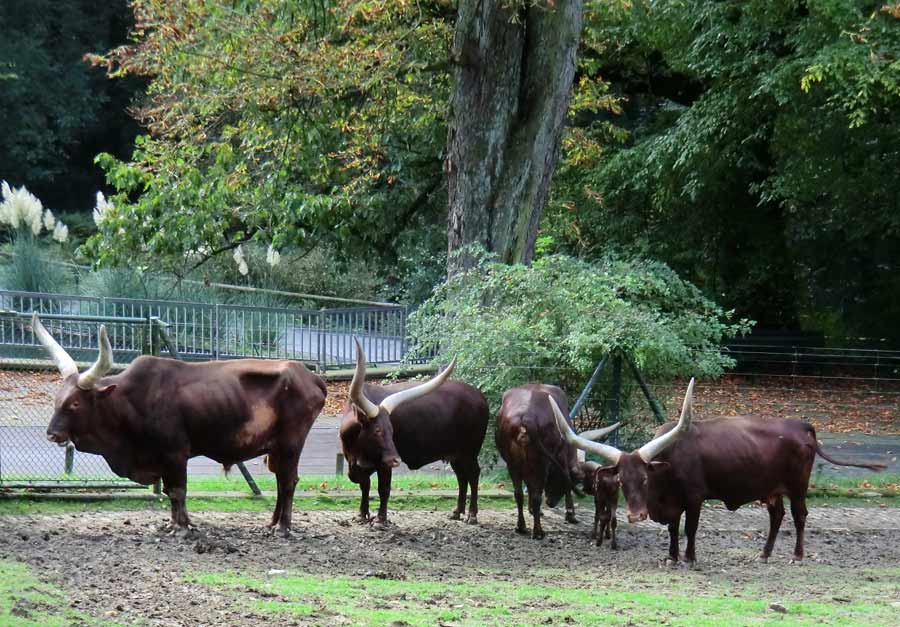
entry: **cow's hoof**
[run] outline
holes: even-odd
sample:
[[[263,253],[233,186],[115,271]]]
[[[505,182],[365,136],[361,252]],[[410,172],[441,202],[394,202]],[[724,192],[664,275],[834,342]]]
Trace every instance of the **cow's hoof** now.
[[[610,549],[614,551],[618,550],[618,547],[616,542],[614,540],[610,545]]]
[[[292,531],[290,527],[278,527],[278,535],[285,539],[290,539],[292,536]]]
[[[354,523],[361,524],[368,524],[372,519],[367,515],[361,514],[357,514],[359,515],[354,516],[352,520]]]
[[[522,526],[520,527],[516,527],[515,531],[519,534],[524,535],[528,533],[528,531],[526,527]]]
[[[541,530],[536,530],[532,532],[532,539],[536,540],[540,540],[544,539],[545,535],[543,531]]]
[[[192,525],[185,526],[175,526],[171,528],[168,535],[180,540],[191,540],[197,538],[199,534],[197,528]]]
[[[385,530],[391,525],[387,519],[375,518],[372,522],[370,526],[374,529],[379,530]]]
[[[795,555],[790,559],[789,563],[792,564],[802,564],[803,560],[803,556],[799,556]]]
[[[670,557],[669,557],[664,560],[664,565],[668,567],[677,567],[679,563],[679,561]]]
[[[757,560],[763,563],[767,563],[768,562],[769,556],[768,556],[764,554],[760,554]]]
[[[699,568],[695,560],[684,560],[681,564],[681,568],[685,570],[695,570]]]
[[[579,521],[577,519],[574,512],[568,512],[567,510],[565,517],[565,522],[571,524],[578,524]]]
[[[460,520],[461,518],[461,512],[456,510],[455,510],[450,514],[449,519],[452,520]]]
[[[478,525],[479,523],[476,515],[472,515],[470,514],[466,519],[466,524],[471,525]]]

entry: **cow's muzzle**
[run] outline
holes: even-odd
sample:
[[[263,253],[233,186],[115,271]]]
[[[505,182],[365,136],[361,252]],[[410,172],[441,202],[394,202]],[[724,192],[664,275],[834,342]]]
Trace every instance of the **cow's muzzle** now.
[[[626,512],[628,523],[634,523],[643,521],[647,519],[648,515],[646,511],[635,513],[630,511]]]
[[[52,432],[48,431],[46,435],[48,441],[55,443],[60,446],[66,446],[69,442],[70,438],[65,434],[58,432]]]
[[[401,462],[400,458],[395,456],[395,457],[388,458],[384,460],[383,465],[390,468],[395,468],[399,466]]]

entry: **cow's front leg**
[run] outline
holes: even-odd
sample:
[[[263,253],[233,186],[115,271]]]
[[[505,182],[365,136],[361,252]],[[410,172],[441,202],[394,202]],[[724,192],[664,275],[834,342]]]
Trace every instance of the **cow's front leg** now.
[[[361,494],[359,512],[354,521],[364,524],[370,522],[370,491],[371,479],[370,475],[363,475],[356,478],[361,490]]]
[[[674,565],[679,561],[679,539],[680,517],[680,513],[676,519],[668,524],[669,537],[670,541],[669,546],[669,554],[667,562]]]
[[[392,474],[392,469],[389,467],[378,469],[378,490],[380,502],[377,516],[376,523],[380,525],[387,525],[387,520],[388,502],[390,497]]]
[[[690,566],[696,561],[695,553],[695,540],[698,527],[701,508],[701,504],[693,504],[688,507],[685,516],[685,527],[687,538],[687,545],[685,553],[685,560]]]
[[[192,527],[186,509],[187,462],[185,461],[179,463],[176,467],[172,468],[162,477],[164,486],[163,491],[170,498],[171,516],[170,524],[173,532],[180,532],[187,531]]]

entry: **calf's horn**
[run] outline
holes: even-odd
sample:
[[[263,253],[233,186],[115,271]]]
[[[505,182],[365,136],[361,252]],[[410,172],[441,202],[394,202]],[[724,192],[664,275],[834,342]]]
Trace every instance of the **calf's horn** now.
[[[695,381],[694,377],[690,381],[683,403],[681,414],[679,421],[675,427],[666,433],[659,436],[647,443],[638,450],[638,454],[645,463],[650,463],[654,458],[684,435],[690,428],[693,412],[693,392]]]
[[[389,415],[399,406],[404,403],[426,395],[441,386],[454,370],[456,363],[456,358],[454,358],[445,370],[430,380],[424,383],[395,393],[387,397],[381,401],[380,405]]]
[[[62,375],[62,379],[66,379],[73,375],[78,375],[78,369],[76,363],[60,344],[56,342],[40,321],[36,312],[32,315],[32,329],[35,336],[47,351]]]
[[[365,395],[364,389],[365,381],[365,356],[359,338],[353,337],[357,348],[356,367],[349,391],[349,397],[350,401],[362,410],[368,418],[372,419],[378,416],[379,412],[378,406],[371,402]]]
[[[570,443],[581,450],[599,455],[613,464],[617,464],[623,452],[614,447],[582,438],[574,433],[568,423],[553,397],[549,396],[551,407],[553,411],[560,434]]]
[[[593,441],[600,441],[620,427],[621,423],[616,423],[612,425],[604,428],[584,431],[577,435],[582,438]]]
[[[99,380],[111,370],[113,363],[113,358],[112,349],[105,326],[101,326],[99,333],[99,352],[98,357],[94,364],[86,371],[79,376],[77,386],[84,390],[91,390]]]

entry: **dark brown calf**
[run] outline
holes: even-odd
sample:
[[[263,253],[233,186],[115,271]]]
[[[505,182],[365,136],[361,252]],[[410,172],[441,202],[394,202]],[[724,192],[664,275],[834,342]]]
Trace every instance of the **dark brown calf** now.
[[[607,468],[598,467],[593,471],[592,486],[595,508],[594,522],[591,537],[596,539],[596,546],[601,546],[603,537],[611,540],[610,549],[617,550],[616,533],[617,522],[616,516],[619,488],[618,476]]]

